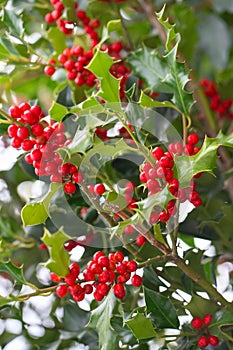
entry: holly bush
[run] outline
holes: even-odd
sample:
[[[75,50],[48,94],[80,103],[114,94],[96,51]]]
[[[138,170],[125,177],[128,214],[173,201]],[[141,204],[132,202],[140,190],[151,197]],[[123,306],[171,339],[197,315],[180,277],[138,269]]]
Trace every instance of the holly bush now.
[[[232,13],[233,8],[231,0],[220,1],[84,0],[55,0],[45,1],[1,0],[0,49],[1,128],[0,265],[0,349],[100,349],[104,350],[125,349],[233,349],[232,263],[233,257],[232,232],[233,179],[232,175],[233,117],[231,88],[233,81]]]

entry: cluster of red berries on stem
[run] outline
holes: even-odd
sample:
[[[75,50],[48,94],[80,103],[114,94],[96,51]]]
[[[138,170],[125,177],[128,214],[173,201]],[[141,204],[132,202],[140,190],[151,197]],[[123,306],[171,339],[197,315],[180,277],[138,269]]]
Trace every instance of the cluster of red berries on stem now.
[[[58,60],[58,64],[62,66],[67,72],[67,79],[75,82],[76,86],[81,86],[85,85],[92,88],[96,83],[96,78],[86,67],[94,55],[93,50],[99,42],[98,34],[96,30],[100,26],[100,21],[96,18],[90,19],[85,10],[76,10],[77,21],[80,21],[83,26],[84,31],[88,36],[90,40],[90,50],[86,51],[80,46],[74,46],[65,48],[62,54],[59,55]],[[64,10],[64,5],[58,0],[50,0],[55,8],[53,12],[47,14],[45,18],[48,23],[56,22],[62,31],[66,34],[72,34],[73,29],[67,28],[67,25],[72,26],[72,22],[66,21],[60,19]],[[121,78],[120,85],[120,97],[124,99],[124,89],[126,81],[130,74],[130,70],[123,62],[118,62],[112,65],[110,71],[114,77]],[[122,59],[120,53],[123,48],[122,43],[119,41],[111,44],[104,44],[101,48],[103,51],[107,50],[109,55],[116,60]],[[48,61],[48,65],[45,67],[44,71],[47,76],[52,76],[56,71],[57,61],[51,57]]]
[[[40,107],[37,105],[31,107],[28,103],[23,103],[18,106],[13,106],[9,108],[9,113],[11,117],[15,119],[16,123],[12,123],[8,128],[8,134],[12,139],[11,146],[18,149],[20,148],[27,153],[25,156],[25,161],[30,164],[32,164],[35,170],[35,174],[39,176],[50,176],[50,181],[63,183],[64,187],[64,191],[68,194],[73,194],[76,190],[76,184],[81,183],[83,179],[83,175],[73,163],[66,163],[62,164],[62,160],[58,152],[56,152],[57,149],[66,145],[70,142],[65,135],[65,127],[63,123],[58,123],[51,120],[49,124],[43,119],[44,115]]]
[[[11,124],[8,128],[8,134],[12,139],[11,146],[18,149],[21,148],[26,152],[30,152],[25,157],[26,162],[34,166],[36,175],[41,176],[47,176],[53,174],[54,172],[62,162],[60,156],[54,151],[58,148],[64,146],[67,140],[64,131],[64,124],[51,121],[50,124],[43,119],[44,115],[41,109],[38,105],[31,106],[27,103],[22,103],[18,106],[13,106],[9,108],[9,113],[11,117],[15,119],[16,122]],[[42,161],[42,156],[43,158],[43,164]],[[53,135],[52,140],[51,135]]]
[[[152,150],[152,155],[155,160],[153,164],[149,162],[144,162],[141,167],[140,180],[145,184],[148,191],[148,197],[160,192],[164,187],[168,186],[170,192],[182,203],[188,200],[196,207],[200,206],[203,203],[196,189],[196,184],[192,178],[189,187],[184,188],[180,188],[179,180],[175,176],[174,168],[175,164],[174,159],[174,155],[177,156],[183,155],[192,156],[199,152],[200,148],[196,146],[199,140],[198,135],[194,133],[188,136],[186,146],[179,142],[169,144],[168,151],[164,151],[162,147],[157,147]],[[167,222],[171,216],[173,216],[177,213],[176,201],[173,199],[168,202],[166,209],[155,206],[150,218],[150,223],[154,224],[158,222]]]
[[[124,285],[126,282],[130,281],[133,286],[140,287],[142,283],[142,277],[136,274],[138,266],[136,261],[132,260],[126,260],[124,254],[120,251],[113,253],[109,253],[108,257],[102,251],[97,251],[93,256],[92,261],[89,261],[84,271],[80,274],[80,266],[76,263],[72,263],[69,267],[69,272],[65,278],[61,278],[52,272],[51,275],[51,279],[53,282],[60,283],[56,289],[57,296],[64,298],[69,292],[76,302],[80,302],[85,298],[85,294],[90,294],[93,293],[94,300],[101,301],[107,295],[112,287],[114,293],[117,298],[122,299],[126,296],[126,289]]]
[[[229,119],[233,119],[233,112],[231,111],[231,107],[233,103],[233,99],[228,99],[222,100],[220,96],[216,86],[214,82],[209,80],[205,78],[204,77],[201,81],[201,85],[203,89],[205,94],[208,98],[210,102],[210,108],[217,113],[219,117],[225,117]]]
[[[201,330],[202,334],[198,339],[198,345],[200,348],[204,348],[208,346],[209,344],[213,346],[217,346],[219,342],[219,338],[215,336],[210,334],[208,327],[210,324],[212,319],[212,315],[208,314],[206,314],[202,319],[199,317],[194,317],[191,323],[193,328]]]

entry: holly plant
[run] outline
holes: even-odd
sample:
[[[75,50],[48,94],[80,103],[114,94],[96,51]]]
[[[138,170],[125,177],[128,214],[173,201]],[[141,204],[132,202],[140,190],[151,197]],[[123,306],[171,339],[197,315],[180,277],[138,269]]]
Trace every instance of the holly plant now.
[[[16,349],[99,349],[103,350],[132,349],[212,349],[231,350],[233,345],[232,263],[233,259],[232,230],[233,179],[232,175],[233,133],[233,100],[231,88],[233,82],[232,7],[231,1],[194,1],[94,0],[90,1],[60,0],[25,2],[21,0],[2,0],[1,5],[0,70],[1,93],[0,110],[1,193],[0,242],[0,349]]]

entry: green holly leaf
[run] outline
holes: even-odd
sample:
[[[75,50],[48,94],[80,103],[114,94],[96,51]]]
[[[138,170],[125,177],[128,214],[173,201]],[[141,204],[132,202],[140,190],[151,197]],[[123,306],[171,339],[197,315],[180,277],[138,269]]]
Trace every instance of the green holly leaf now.
[[[154,322],[158,328],[172,328],[176,329],[179,327],[179,323],[175,308],[169,299],[169,298],[164,296],[160,293],[158,293],[154,291],[144,287],[145,303],[146,301],[147,310],[152,313]]]
[[[133,318],[125,322],[129,328],[130,328],[134,335],[137,339],[145,339],[155,337],[157,336],[157,334],[154,329],[152,322],[152,320],[139,313],[137,313]]]
[[[119,94],[120,84],[120,79],[116,79],[109,71],[111,67],[115,61],[109,56],[107,52],[104,52],[99,49],[98,48],[95,54],[91,61],[86,68],[90,70],[94,75],[96,75],[100,82],[100,90],[97,95],[102,98],[107,102],[120,102]]]
[[[166,35],[166,47],[167,51],[170,51],[172,49],[174,41],[178,40],[177,39],[178,34],[175,31],[175,24],[173,24],[173,25],[169,23],[168,18],[167,19],[163,19],[165,9],[166,5],[164,5],[161,11],[157,13],[156,14],[159,21],[163,27],[165,31]]]
[[[225,309],[220,310],[215,313],[213,313],[211,309],[211,314],[213,314],[213,318],[209,326],[210,332],[214,335],[227,340],[233,341],[232,333],[233,323],[233,312]]]
[[[177,176],[179,180],[182,187],[188,186],[193,176],[201,172],[208,172],[212,173],[213,170],[216,166],[217,154],[216,152],[219,146],[233,147],[233,133],[227,136],[223,135],[221,131],[216,138],[210,138],[206,137],[200,150],[196,155],[192,156],[185,156],[187,155],[179,156],[175,156],[175,163],[177,171]]]
[[[132,71],[136,73],[140,77],[145,80],[149,87],[152,91],[156,91],[168,93],[173,93],[170,87],[166,86],[163,82],[166,76],[169,72],[169,68],[163,58],[159,57],[155,50],[150,49],[144,46],[140,49],[136,51],[129,55],[128,60],[129,64],[131,65]]]
[[[50,257],[48,261],[44,264],[50,271],[56,273],[58,276],[65,277],[69,271],[68,266],[69,266],[70,256],[66,251],[63,246],[63,245],[66,241],[70,239],[71,238],[67,235],[61,230],[57,231],[56,233],[52,234],[45,228],[44,234],[41,240],[45,243],[48,248]]]
[[[193,317],[203,317],[207,314],[214,314],[217,310],[218,307],[215,302],[207,299],[205,299],[198,295],[193,295],[191,301],[186,305],[186,309],[189,310]]]
[[[51,118],[52,119],[58,122],[61,122],[65,116],[68,112],[67,108],[64,106],[54,101],[50,109],[49,110],[49,114]]]
[[[104,42],[110,38],[110,33],[114,31],[120,31],[122,30],[122,26],[121,21],[120,19],[115,19],[117,20],[112,20],[108,21],[107,26],[103,28],[102,38],[100,44],[99,42],[98,46],[101,46]]]
[[[45,223],[49,215],[48,214],[48,210],[51,199],[61,186],[60,184],[56,183],[51,183],[50,188],[47,194],[41,198],[38,199],[31,202],[23,207],[21,212],[21,216],[23,223],[24,226],[30,226]]]
[[[98,332],[99,340],[99,350],[115,350],[119,349],[118,343],[118,339],[119,339],[118,335],[113,328],[111,324],[111,318],[113,317],[113,313],[115,308],[119,308],[119,302],[114,295],[112,289],[107,296],[101,304],[95,309],[91,313],[90,322],[89,320],[88,326],[94,329]]]
[[[23,267],[21,266],[19,267],[15,265],[9,260],[10,261],[4,262],[0,262],[0,272],[4,272],[8,274],[13,278],[16,283],[25,284],[27,284],[26,280],[24,279],[23,272]]]
[[[166,107],[168,108],[172,108],[176,110],[180,113],[181,113],[180,109],[175,105],[172,102],[168,101],[158,101],[151,98],[142,91],[140,96],[139,101],[138,103],[142,106],[148,108],[162,108]]]
[[[177,62],[176,58],[177,56],[178,42],[169,53],[165,57],[167,63],[170,68],[169,74],[165,77],[164,84],[172,89],[173,89],[173,96],[172,100],[175,105],[180,109],[185,116],[189,116],[189,112],[194,102],[192,94],[184,89],[189,81],[188,72],[184,64],[185,63]]]

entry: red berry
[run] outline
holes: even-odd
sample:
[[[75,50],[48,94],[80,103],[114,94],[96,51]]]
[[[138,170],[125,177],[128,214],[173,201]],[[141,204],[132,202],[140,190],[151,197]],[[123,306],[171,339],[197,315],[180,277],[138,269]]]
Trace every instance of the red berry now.
[[[70,194],[74,194],[76,190],[76,185],[74,183],[70,182],[69,182],[64,185],[64,189],[65,193]]]
[[[75,172],[74,172],[72,176],[72,180],[77,183],[81,183],[83,181],[84,177],[82,173],[77,171]]]
[[[110,274],[109,276],[109,271],[103,271],[98,277],[99,282],[100,282],[104,283],[109,282]]]
[[[54,22],[54,18],[52,14],[53,13],[47,13],[45,16],[45,21],[50,24]]]
[[[46,66],[44,69],[44,73],[48,76],[52,76],[55,72],[56,71],[55,67],[51,66]]]
[[[76,281],[77,275],[71,272],[70,273],[66,275],[65,279],[65,283],[70,286],[71,286],[75,285]]]
[[[85,296],[85,292],[83,287],[80,286],[82,285],[76,284],[74,285],[69,287],[70,292],[72,295],[73,299],[77,302],[79,302],[83,300]]]
[[[87,281],[94,281],[95,277],[95,274],[92,272],[86,269],[86,270],[83,271],[83,276],[86,282]]]
[[[11,137],[15,137],[17,136],[18,126],[14,124],[13,124],[9,126],[8,129],[8,135]]]
[[[67,286],[63,285],[59,285],[56,289],[56,295],[61,298],[63,298],[67,295],[69,290]]]
[[[194,145],[198,143],[199,139],[197,134],[195,133],[191,134],[190,134],[187,139],[188,144]]]
[[[95,300],[100,301],[102,301],[104,297],[104,294],[100,293],[96,290],[93,295]]]
[[[159,220],[162,222],[167,222],[168,221],[170,216],[168,212],[165,210],[163,210],[159,215]]]
[[[101,283],[97,285],[96,291],[99,293],[104,295],[105,296],[107,295],[110,289],[110,286],[108,284],[104,283]]]
[[[76,277],[79,275],[80,271],[80,266],[76,263],[71,263],[69,266],[70,273],[74,275],[76,275]]]
[[[62,281],[62,278],[58,276],[58,275],[53,272],[51,272],[50,275],[50,279],[54,282],[58,283]]]
[[[15,106],[12,106],[10,107],[8,113],[9,111],[10,116],[16,119],[21,117],[21,113],[22,113],[19,107]]]
[[[209,340],[208,338],[204,336],[200,336],[198,340],[198,345],[200,348],[204,348],[209,344]]]
[[[140,181],[145,183],[146,181],[147,183],[147,177],[145,172],[142,172],[140,175]]]
[[[108,257],[104,256],[100,256],[98,259],[98,264],[104,267],[109,267],[109,261]]]
[[[98,251],[94,253],[96,254],[93,255],[93,261],[98,262],[98,259],[103,256],[105,256],[103,252],[102,251]]]
[[[136,287],[137,287],[141,286],[142,282],[142,277],[138,275],[136,275],[136,274],[132,276],[131,281],[132,285]]]
[[[67,252],[71,252],[78,244],[77,241],[73,240],[68,240],[70,241],[65,242],[63,246],[64,246],[64,248]]]
[[[116,251],[118,252],[115,252],[114,256],[115,262],[122,262],[124,259],[124,254],[120,251]]]
[[[97,28],[100,24],[100,23],[99,19],[95,18],[91,20],[89,24],[92,28]]]
[[[128,260],[127,266],[127,270],[131,272],[135,272],[136,271],[138,266],[136,261],[132,260],[130,260],[129,262]]]
[[[25,151],[29,151],[33,148],[34,144],[32,140],[24,140],[21,145],[22,149]]]
[[[113,288],[114,293],[117,298],[122,299],[125,297],[126,292],[124,287],[123,284],[115,284]]]
[[[35,105],[31,107],[30,111],[36,116],[40,118],[44,117],[43,116],[43,114],[41,108],[37,105]],[[55,60],[54,62],[56,63]]]
[[[44,128],[42,124],[34,124],[33,126],[32,124],[31,130],[32,128],[32,132],[34,136],[41,136],[43,134]]]
[[[203,323],[207,326],[211,323],[212,317],[212,315],[208,314],[206,314],[203,319]]]
[[[193,327],[194,328],[198,329],[202,327],[203,323],[202,319],[198,317],[197,317],[193,318],[193,319],[191,323]]]
[[[120,42],[116,42],[112,44],[111,47],[112,51],[119,53],[122,49],[122,43]]]
[[[30,154],[26,154],[28,155],[25,155],[25,161],[30,164],[34,163],[33,162],[33,161]]]
[[[217,346],[219,342],[219,338],[215,336],[211,335],[209,337],[209,344],[213,346]]]
[[[136,239],[136,244],[139,246],[143,246],[145,243],[146,242],[146,238],[144,236],[140,235],[138,235]]]
[[[34,161],[40,161],[42,157],[42,154],[40,150],[39,149],[35,149],[31,151],[30,156],[31,154],[31,159]]]
[[[152,152],[153,157],[157,160],[159,160],[164,154],[164,152],[162,148],[160,147],[156,147]]]
[[[134,232],[134,228],[130,225],[129,225],[125,227],[124,232],[126,234],[133,234]]]
[[[105,192],[105,188],[104,184],[96,184],[94,187],[94,191],[96,195],[101,195]]]
[[[85,293],[86,294],[91,294],[93,292],[93,288],[91,284],[86,284],[86,286],[85,284],[83,288]]]
[[[95,274],[99,274],[103,271],[103,267],[100,265],[94,262],[91,262],[90,267],[88,265],[89,270],[93,273]]]
[[[19,108],[22,114],[23,113],[26,111],[29,111],[31,108],[30,104],[26,103],[27,102],[22,102],[19,106]]]
[[[127,271],[127,267],[122,263],[120,265],[116,266],[116,269],[119,274],[122,275]]]
[[[82,19],[86,18],[86,12],[83,10],[78,10],[76,13],[78,18],[81,20],[84,20]]]
[[[162,156],[159,161],[159,165],[162,167],[169,167],[170,161],[170,159],[168,157],[164,156]]]

